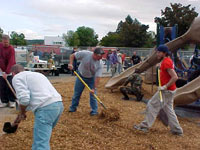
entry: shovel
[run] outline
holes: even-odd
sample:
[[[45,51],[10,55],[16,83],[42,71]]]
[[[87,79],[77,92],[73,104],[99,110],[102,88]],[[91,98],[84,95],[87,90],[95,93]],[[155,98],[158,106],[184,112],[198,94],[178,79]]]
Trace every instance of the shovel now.
[[[11,133],[15,133],[18,127],[18,125],[21,121],[17,115],[17,117],[12,125],[10,122],[5,122],[3,127],[3,131],[6,133],[10,134]]]
[[[74,73],[80,80],[85,86],[89,91],[91,91],[90,87],[86,84],[84,80],[82,80],[82,79],[76,71],[74,71]],[[96,94],[93,94],[97,101],[102,105],[104,109],[107,109],[105,106],[97,96]]]
[[[163,92],[159,91],[161,106],[161,110],[159,112],[158,117],[165,126],[168,126],[168,118],[165,112],[162,108],[163,106],[163,102],[162,93]],[[161,86],[160,75],[160,69],[158,69],[158,76],[159,86]]]

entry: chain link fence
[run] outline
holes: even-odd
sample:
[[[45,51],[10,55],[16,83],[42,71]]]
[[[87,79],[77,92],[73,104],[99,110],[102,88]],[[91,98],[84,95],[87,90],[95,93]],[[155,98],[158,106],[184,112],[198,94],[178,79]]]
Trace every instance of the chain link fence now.
[[[63,64],[67,64],[69,61],[69,57],[72,52],[73,48],[74,47],[69,47],[51,46],[30,46],[26,47],[23,47],[15,48],[16,54],[16,59],[17,63],[22,64],[24,67],[29,59],[29,56],[32,52],[34,56],[39,56],[41,60],[47,60],[52,56],[53,56],[57,66],[59,66]],[[117,47],[101,47],[108,50],[109,49],[119,49],[122,54],[123,52],[126,56],[127,57],[132,57],[134,51],[136,51],[137,55],[139,55],[142,59],[143,60],[151,54],[154,49],[155,48],[135,48]],[[194,51],[193,49],[185,51],[184,50],[178,51],[179,54],[181,59],[183,59],[189,64],[190,57],[193,55]],[[84,50],[91,50],[95,48],[96,47],[78,47],[78,49],[79,51]]]

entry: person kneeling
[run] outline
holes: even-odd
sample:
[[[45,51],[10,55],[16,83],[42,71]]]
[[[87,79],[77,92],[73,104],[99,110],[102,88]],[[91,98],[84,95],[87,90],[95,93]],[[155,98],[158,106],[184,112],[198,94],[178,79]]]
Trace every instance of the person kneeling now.
[[[133,95],[135,95],[137,99],[137,101],[141,101],[144,95],[141,92],[141,88],[143,80],[142,79],[139,73],[138,74],[137,68],[134,73],[130,75],[126,81],[125,81],[124,85],[120,87],[120,91],[123,95],[124,97],[121,99],[125,100],[129,100],[128,94]],[[130,82],[131,84],[131,86],[127,86]]]

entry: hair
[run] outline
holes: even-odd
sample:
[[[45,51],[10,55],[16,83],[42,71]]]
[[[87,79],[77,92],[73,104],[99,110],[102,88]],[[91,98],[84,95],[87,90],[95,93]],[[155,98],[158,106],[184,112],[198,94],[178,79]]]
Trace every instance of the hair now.
[[[170,53],[169,52],[164,54],[166,54],[166,57],[170,56]]]
[[[9,40],[9,36],[5,34],[2,35],[2,40]]]
[[[20,72],[24,71],[24,67],[22,65],[16,64],[13,66],[12,65],[11,72],[12,72],[16,74],[20,73]]]

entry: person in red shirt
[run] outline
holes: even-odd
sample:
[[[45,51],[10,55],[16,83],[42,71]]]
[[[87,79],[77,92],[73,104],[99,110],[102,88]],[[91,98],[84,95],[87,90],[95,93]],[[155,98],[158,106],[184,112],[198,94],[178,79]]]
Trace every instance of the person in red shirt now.
[[[170,129],[171,129],[171,133],[175,135],[182,135],[183,131],[178,121],[173,107],[174,97],[176,89],[176,87],[175,83],[178,78],[176,73],[174,69],[174,65],[172,61],[169,56],[168,57],[169,53],[168,47],[164,45],[160,45],[157,49],[157,57],[161,60],[160,71],[160,75],[161,85],[162,86],[158,87],[158,90],[155,94],[150,100],[147,105],[146,111],[146,115],[145,120],[138,125],[134,125],[134,128],[141,131],[147,132],[148,130],[153,124],[156,119],[158,114],[161,109],[163,109],[167,116]],[[161,103],[159,93],[161,91],[163,100]]]
[[[12,84],[12,80],[11,67],[16,64],[15,57],[15,53],[14,48],[10,45],[9,40],[9,36],[7,35],[3,35],[2,38],[2,43],[0,43],[0,97],[1,101],[0,104],[0,108],[9,106],[11,107],[15,107],[15,99],[16,99],[12,92],[7,84],[6,79],[10,82],[11,86]]]
[[[121,51],[122,56],[121,54],[122,58],[122,64],[124,67],[124,63],[126,55],[127,54],[125,54],[122,52]]]

